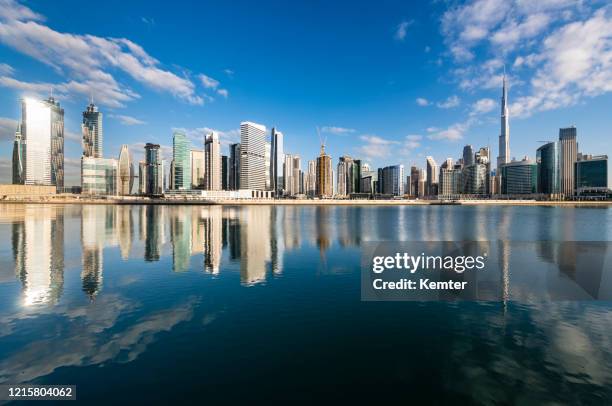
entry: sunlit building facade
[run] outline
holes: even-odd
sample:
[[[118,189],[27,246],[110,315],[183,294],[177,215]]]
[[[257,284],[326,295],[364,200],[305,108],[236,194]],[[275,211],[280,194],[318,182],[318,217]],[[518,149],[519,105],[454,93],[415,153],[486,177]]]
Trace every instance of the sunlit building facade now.
[[[191,177],[191,149],[189,140],[183,131],[175,131],[173,135],[173,159],[172,163],[173,171],[173,179],[172,177],[173,184],[171,188],[179,190],[191,189],[192,180]]]

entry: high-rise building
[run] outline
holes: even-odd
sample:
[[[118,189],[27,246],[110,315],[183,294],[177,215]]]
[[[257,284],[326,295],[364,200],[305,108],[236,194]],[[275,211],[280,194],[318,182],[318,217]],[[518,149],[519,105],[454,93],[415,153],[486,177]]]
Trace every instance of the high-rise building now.
[[[460,194],[462,191],[463,182],[462,173],[462,169],[456,169],[451,165],[449,166],[447,160],[442,166],[440,171],[438,191],[439,195],[448,197]]]
[[[285,187],[283,178],[284,174],[283,172],[284,158],[284,134],[273,127],[271,131],[271,152],[270,175],[271,189],[277,197],[283,195],[283,188]]]
[[[567,128],[561,128],[559,131],[559,156],[560,178],[560,193],[567,197],[574,195],[575,180],[574,179],[574,170],[577,159],[578,152],[577,137],[577,131],[575,126]]]
[[[229,146],[230,154],[230,173],[229,178],[230,186],[229,184],[230,190],[240,190],[240,171],[241,155],[240,151],[241,147],[240,143],[236,143]]]
[[[509,114],[507,104],[507,94],[506,77],[504,72],[502,87],[501,110],[501,128],[499,138],[499,152],[497,160],[497,174],[500,174],[501,165],[510,162],[510,151],[509,140],[510,136],[509,121]]]
[[[204,171],[204,151],[199,149],[191,149],[190,155],[191,167],[191,189],[203,188],[205,182]]]
[[[230,161],[228,156],[222,154],[221,159],[221,189],[224,190],[229,190],[229,185],[230,165]]]
[[[103,158],[103,122],[102,124],[103,115],[94,104],[93,105],[93,99],[82,114],[83,118],[81,127],[82,131],[83,157]]]
[[[461,190],[463,194],[472,195],[485,195],[489,194],[489,163],[480,163],[476,163],[465,167],[462,171],[462,185]]]
[[[410,183],[408,193],[410,196],[419,197],[419,180],[420,172],[419,168],[413,165],[412,167],[411,165],[410,178]]]
[[[439,168],[433,157],[427,155],[426,160],[427,175],[426,192],[428,196],[437,195],[438,184],[439,174],[438,175]]]
[[[347,171],[349,164],[346,159],[346,157],[340,157],[337,167],[336,173],[337,177],[337,181],[336,183],[337,187],[336,194],[339,196],[346,196],[349,194],[348,191],[347,179],[348,181]]]
[[[163,194],[164,188],[164,172],[160,148],[158,144],[147,143],[145,146],[145,171],[144,175],[145,179],[144,188],[144,194],[151,195],[159,195]]]
[[[145,161],[140,161],[139,164],[138,170],[139,178],[139,182],[138,193],[142,195],[146,195],[147,181],[146,177],[147,175],[147,166]]]
[[[24,147],[25,145],[22,138],[21,128],[21,124],[18,124],[13,145],[12,166],[12,184],[24,184]]]
[[[466,166],[472,165],[474,162],[474,158],[475,154],[472,145],[465,145],[463,149],[463,165]]]
[[[308,170],[305,181],[305,193],[309,196],[314,196],[316,192],[316,175],[317,171],[316,170],[317,166],[316,165],[316,160],[308,160]]]
[[[118,162],[118,195],[130,195],[132,190],[134,179],[134,170],[132,162],[132,159],[130,155],[129,148],[127,144],[123,144],[120,151]]]
[[[581,195],[596,192],[607,192],[608,188],[608,156],[606,155],[595,156],[587,155],[582,155],[575,165],[575,187],[577,195]]]
[[[24,183],[28,185],[37,185],[56,186],[58,191],[62,191],[64,187],[64,111],[53,97],[46,100],[40,101],[30,98],[22,99],[22,112],[21,131],[22,139],[25,145],[24,164]]]
[[[184,132],[180,131],[175,131],[173,135],[173,178],[172,176],[173,184],[171,189],[182,190],[187,190],[191,189],[192,180],[191,179],[191,149],[190,142]]]
[[[560,192],[560,175],[559,171],[560,167],[559,162],[559,144],[556,142],[550,142],[538,148],[536,152],[537,174],[537,187],[538,193],[549,195],[558,195]]]
[[[115,159],[111,159],[88,157],[83,156],[81,159],[81,194],[96,195],[118,195],[118,161]]]
[[[319,157],[317,157],[316,170],[316,189],[315,194],[321,198],[329,198],[333,196],[333,178],[332,161],[331,157],[325,153],[325,145],[322,143]]]
[[[501,194],[506,195],[521,195],[537,193],[537,163],[525,157],[522,161],[514,161],[501,165]]]
[[[240,167],[240,189],[265,190],[266,172],[265,158],[266,142],[266,127],[262,125],[250,122],[242,122],[240,126],[241,137],[240,150],[241,154]]]
[[[222,172],[221,151],[221,147],[218,133],[212,132],[206,136],[205,143],[205,186],[206,190],[221,190],[222,186]]]
[[[379,174],[378,181],[381,186],[381,193],[384,194],[398,196],[402,196],[404,193],[404,165],[395,165],[383,168],[381,172],[379,169]]]

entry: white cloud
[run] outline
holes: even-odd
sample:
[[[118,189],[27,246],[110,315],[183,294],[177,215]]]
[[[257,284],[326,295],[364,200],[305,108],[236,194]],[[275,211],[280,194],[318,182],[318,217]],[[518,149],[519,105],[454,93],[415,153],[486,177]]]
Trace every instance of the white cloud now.
[[[110,72],[114,70],[122,72],[136,81],[153,90],[169,93],[178,98],[197,105],[203,104],[203,99],[195,93],[195,85],[188,78],[179,76],[167,70],[160,68],[157,60],[146,53],[142,47],[125,38],[100,37],[87,34],[83,35],[64,33],[56,31],[41,23],[38,15],[25,7],[10,1],[3,0],[5,4],[0,15],[0,42],[12,48],[54,68],[58,73],[71,78],[70,82],[74,88],[87,88],[84,93],[106,93],[106,98],[95,97],[102,103],[107,103],[112,107],[123,106],[124,102],[136,98],[137,94],[123,84],[119,84]],[[19,14],[19,19],[11,18],[13,14]]]
[[[227,145],[240,142],[240,129],[224,130],[220,130],[208,127],[190,128],[179,127],[171,129],[174,131],[183,131],[192,142],[194,147],[199,148],[203,148],[204,136],[214,132],[218,134],[222,145]]]
[[[409,154],[415,149],[421,146],[421,141],[423,137],[421,135],[415,134],[410,134],[412,135],[407,135],[404,139],[402,145],[401,153],[404,155],[408,155]]]
[[[224,73],[229,77],[233,77],[234,73],[235,72],[231,69],[224,69]]]
[[[397,26],[395,32],[394,37],[396,40],[403,41],[405,38],[407,34],[407,28],[414,23],[413,22],[412,20],[410,21],[403,21],[399,24]]]
[[[459,96],[455,95],[451,95],[453,96],[449,96],[446,100],[442,102],[438,102],[436,105],[440,108],[445,109],[453,108],[459,106],[460,102]]]
[[[337,135],[346,135],[350,133],[355,133],[356,131],[355,129],[336,126],[325,126],[321,128],[321,132],[329,133]]]
[[[218,80],[214,79],[211,77],[204,74],[197,75],[201,81],[202,85],[206,88],[211,89],[215,89],[219,86],[220,82]]]
[[[427,106],[431,104],[431,102],[424,98],[420,97],[416,99],[416,103],[420,106]]]
[[[5,63],[0,63],[0,75],[3,75],[12,76],[14,72],[14,68],[11,66]]]
[[[429,134],[428,138],[432,140],[438,140],[457,141],[462,139],[465,133],[472,123],[470,121],[462,123],[456,123],[443,130],[438,130]]]
[[[229,93],[227,89],[218,89],[216,93],[225,98],[227,98],[229,95]]]
[[[0,140],[13,140],[14,138],[18,123],[16,120],[10,118],[0,117]]]
[[[41,15],[22,5],[13,0],[0,0],[0,19],[7,20],[18,20],[16,21],[26,20],[43,21],[45,18]]]
[[[488,98],[484,98],[479,100],[472,105],[472,109],[470,113],[470,115],[475,115],[480,114],[487,113],[491,111],[496,107],[496,102],[492,99]]]
[[[392,148],[400,142],[392,140],[385,139],[375,135],[361,135],[359,139],[365,143],[357,149],[359,153],[363,155],[366,159],[371,160],[379,159],[388,157],[392,155]]]
[[[121,122],[123,124],[128,126],[137,125],[141,125],[146,124],[146,122],[131,116],[125,115],[115,115],[113,114],[109,116],[113,118],[114,118]]]

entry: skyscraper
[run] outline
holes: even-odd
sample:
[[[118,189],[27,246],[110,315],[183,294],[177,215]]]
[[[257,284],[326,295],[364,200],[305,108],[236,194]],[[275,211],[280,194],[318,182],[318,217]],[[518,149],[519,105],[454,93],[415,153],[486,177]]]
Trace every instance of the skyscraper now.
[[[265,169],[266,127],[262,125],[250,122],[242,122],[240,126],[241,138],[241,145],[240,150],[241,154],[240,167],[240,189],[265,190],[265,184],[266,176]]]
[[[333,196],[333,184],[332,161],[331,157],[325,153],[325,145],[321,144],[320,156],[317,157],[316,172],[316,195],[321,198],[328,198]]]
[[[190,153],[191,169],[191,180],[192,184],[190,188],[195,189],[199,187],[203,187],[205,182],[204,173],[204,151],[200,149],[192,149]]]
[[[382,187],[382,193],[385,194],[397,196],[402,196],[404,193],[404,165],[395,165],[393,166],[389,166],[382,169],[382,177],[379,176],[378,182]]]
[[[173,189],[180,190],[187,190],[191,188],[191,147],[188,139],[184,132],[180,131],[175,131],[173,135],[173,167],[174,171],[173,182]]]
[[[230,165],[229,186],[230,190],[240,190],[240,169],[241,155],[240,151],[241,147],[240,143],[236,143],[229,146],[230,154]]]
[[[101,112],[99,112],[97,106],[94,105],[92,100],[83,113],[83,118],[81,127],[82,131],[83,157],[99,158],[103,158],[103,127],[102,122],[103,116]]]
[[[509,139],[510,135],[508,110],[507,103],[507,96],[506,77],[504,72],[502,89],[501,108],[501,128],[499,138],[499,154],[497,160],[497,174],[501,174],[501,165],[510,162],[510,152]]]
[[[559,157],[560,179],[560,193],[567,197],[574,196],[575,179],[574,176],[575,164],[577,160],[578,151],[577,138],[577,131],[575,125],[567,128],[561,128],[559,131]]]
[[[228,156],[222,154],[221,159],[221,189],[224,190],[229,190],[229,183],[230,165],[230,161]]]
[[[48,99],[41,101],[29,98],[22,100],[22,114],[21,131],[22,139],[25,145],[25,154],[24,183],[28,185],[37,185],[56,186],[58,191],[63,190],[64,182],[64,111],[52,96]]]
[[[463,149],[463,165],[466,166],[472,165],[474,162],[474,158],[475,154],[472,145],[465,145]]]
[[[222,173],[221,148],[218,133],[212,132],[206,136],[205,143],[205,186],[206,190],[221,190],[222,186]]]
[[[12,184],[24,184],[24,144],[22,139],[21,126],[21,122],[16,130],[15,137],[13,146],[12,167]]]
[[[131,156],[130,155],[129,148],[127,144],[123,144],[120,151],[118,162],[118,184],[119,182],[118,191],[118,195],[127,195],[131,194],[134,178],[134,170]]]
[[[501,165],[501,194],[506,195],[512,195],[531,194],[537,192],[537,163],[525,157],[522,161],[514,161]]]
[[[305,181],[305,193],[309,196],[314,196],[316,191],[316,169],[317,165],[316,164],[316,160],[308,160],[308,170]]]
[[[347,173],[347,168],[349,163],[345,159],[345,157],[340,157],[337,167],[336,173],[337,177],[337,183],[336,181],[337,188],[336,192],[338,196],[348,196]]]
[[[557,142],[550,142],[538,148],[536,152],[537,174],[537,187],[538,193],[549,195],[556,195],[560,192],[559,169],[559,146]]]
[[[162,163],[160,148],[158,144],[147,143],[145,146],[145,171],[144,175],[145,179],[144,188],[144,193],[148,195],[159,195],[163,194],[164,184],[163,180],[164,174]]]
[[[427,183],[426,192],[428,196],[437,195],[437,191],[439,175],[438,171],[439,171],[438,165],[435,161],[432,156],[426,156]]]
[[[283,178],[284,152],[284,136],[282,132],[278,131],[273,127],[271,131],[271,152],[270,175],[271,189],[277,197],[282,195],[284,184]]]

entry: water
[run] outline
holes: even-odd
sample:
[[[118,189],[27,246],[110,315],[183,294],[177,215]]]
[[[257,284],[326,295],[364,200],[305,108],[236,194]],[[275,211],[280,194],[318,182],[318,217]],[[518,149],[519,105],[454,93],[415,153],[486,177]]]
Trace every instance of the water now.
[[[311,399],[381,401],[525,404],[562,403],[609,404],[612,398],[612,303],[599,301],[546,301],[532,304],[485,302],[360,302],[360,245],[365,241],[444,240],[612,240],[612,208],[595,208],[451,206],[387,207],[155,206],[1,205],[0,217],[0,383],[76,384],[78,400],[104,404],[120,401],[157,402],[197,401],[205,403],[269,400],[280,402]]]

